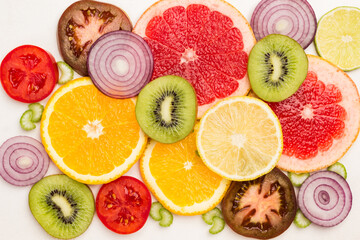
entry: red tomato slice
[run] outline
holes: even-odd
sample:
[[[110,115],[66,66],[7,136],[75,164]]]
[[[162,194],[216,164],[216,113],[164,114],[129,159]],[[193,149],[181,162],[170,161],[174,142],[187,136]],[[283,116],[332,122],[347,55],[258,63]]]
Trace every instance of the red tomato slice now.
[[[0,69],[0,76],[2,85],[7,94],[12,98],[19,101],[27,103],[37,102],[47,97],[53,90],[57,82],[59,74],[55,59],[48,53],[44,50],[36,46],[30,45],[24,45],[14,49],[6,55],[1,64]]]
[[[143,227],[148,218],[151,206],[151,196],[149,191],[143,183],[134,177],[126,176],[122,176],[116,180],[102,186],[99,191],[96,200],[96,208],[97,214],[102,223],[109,229],[117,233],[124,234],[129,234],[137,231]]]

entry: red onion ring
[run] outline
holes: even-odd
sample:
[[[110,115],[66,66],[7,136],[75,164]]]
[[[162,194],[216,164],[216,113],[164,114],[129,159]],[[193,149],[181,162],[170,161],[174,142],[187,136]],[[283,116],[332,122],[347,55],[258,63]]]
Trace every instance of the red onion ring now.
[[[7,140],[1,145],[0,150],[0,174],[4,180],[11,184],[18,186],[25,186],[33,184],[40,180],[46,173],[49,167],[50,160],[43,146],[40,142],[33,138],[25,136],[17,136]]]
[[[298,42],[304,49],[308,47],[314,39],[317,27],[317,21],[315,13],[310,4],[305,0],[262,0],[257,6],[254,11],[250,23],[256,39],[259,40],[268,35],[275,33],[289,36]]]
[[[139,36],[131,32],[119,30],[107,33],[102,36],[94,42],[89,51],[87,62],[87,66],[90,77],[95,85],[100,91],[108,96],[115,98],[129,98],[137,95],[144,86],[150,81],[153,70],[153,58],[151,50],[146,42]]]
[[[327,227],[335,226],[344,220],[347,216],[352,206],[352,194],[349,186],[345,179],[340,175],[334,172],[326,171],[322,171],[311,175],[310,177],[305,180],[300,189],[298,195],[298,204],[300,209],[305,216],[306,217],[315,224]]]

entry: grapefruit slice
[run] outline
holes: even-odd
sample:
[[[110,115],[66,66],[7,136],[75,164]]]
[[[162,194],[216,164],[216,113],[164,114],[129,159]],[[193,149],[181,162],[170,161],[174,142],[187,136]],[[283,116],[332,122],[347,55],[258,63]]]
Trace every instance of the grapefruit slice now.
[[[247,75],[247,65],[249,53],[256,41],[251,28],[247,21],[239,11],[229,4],[222,0],[162,0],[152,5],[139,19],[133,31],[143,37],[151,48],[154,58],[154,70],[152,79],[167,75],[176,75],[187,79],[196,90],[198,103],[198,117],[200,118],[208,108],[224,97],[247,94],[250,88],[250,84]]]
[[[338,161],[347,151],[356,139],[359,132],[360,124],[360,100],[358,91],[356,86],[349,76],[333,64],[319,57],[308,55],[309,63],[309,68],[307,77],[302,85],[296,93],[287,99],[281,102],[268,104],[279,118],[283,132],[283,153],[278,163],[278,167],[284,170],[292,172],[312,172],[329,166]]]

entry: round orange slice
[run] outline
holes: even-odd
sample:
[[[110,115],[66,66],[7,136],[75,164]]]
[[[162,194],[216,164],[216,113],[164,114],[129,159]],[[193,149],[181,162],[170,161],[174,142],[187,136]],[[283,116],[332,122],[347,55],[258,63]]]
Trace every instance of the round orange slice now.
[[[100,184],[109,182],[117,178],[126,172],[139,158],[146,146],[147,138],[140,128],[135,117],[135,98],[127,99],[116,99],[108,97],[100,92],[93,84],[89,77],[85,77],[72,81],[58,89],[52,96],[48,102],[43,113],[41,124],[41,135],[42,141],[47,152],[53,161],[59,168],[63,172],[77,181],[89,184]]]
[[[189,134],[186,138],[178,142],[171,144],[164,144],[151,140],[148,145],[140,162],[140,169],[143,180],[153,194],[163,206],[172,212],[182,215],[195,215],[204,213],[214,208],[221,200],[225,194],[231,182],[224,179],[207,168],[197,154],[195,132]]]

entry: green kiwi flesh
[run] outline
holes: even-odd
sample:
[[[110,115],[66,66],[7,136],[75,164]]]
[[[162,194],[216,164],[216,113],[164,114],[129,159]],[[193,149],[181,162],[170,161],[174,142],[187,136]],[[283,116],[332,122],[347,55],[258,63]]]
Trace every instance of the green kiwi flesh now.
[[[301,46],[294,40],[290,37],[278,34],[271,34],[262,39],[254,46],[249,55],[248,68],[248,74],[251,86],[256,95],[263,100],[270,102],[279,102],[289,97],[296,92],[306,78],[308,70],[308,60],[306,54]]]
[[[64,239],[74,238],[82,234],[88,227],[92,221],[95,209],[94,197],[89,187],[72,179],[65,175],[52,175],[44,178],[35,184],[31,189],[29,195],[29,203],[30,209],[34,217],[47,233],[57,238]]]
[[[196,93],[191,84],[186,80],[177,76],[170,75],[157,78],[145,86],[138,95],[136,106],[136,118],[142,130],[151,138],[162,143],[174,143],[186,137],[192,130],[196,121],[197,109]]]

